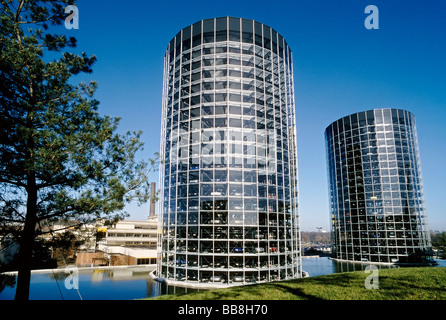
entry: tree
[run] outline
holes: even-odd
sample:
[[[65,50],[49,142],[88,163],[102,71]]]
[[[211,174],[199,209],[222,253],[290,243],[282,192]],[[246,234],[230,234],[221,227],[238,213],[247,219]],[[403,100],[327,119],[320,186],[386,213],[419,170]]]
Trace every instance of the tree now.
[[[1,0],[0,25],[0,229],[7,232],[1,236],[13,237],[19,244],[16,299],[29,299],[30,267],[33,256],[33,244],[43,227],[57,220],[74,221],[78,224],[89,223],[100,218],[121,219],[126,216],[125,205],[131,201],[146,202],[149,198],[149,187],[148,174],[158,163],[157,155],[148,161],[136,159],[136,152],[142,150],[143,144],[140,140],[141,132],[116,133],[120,119],[100,115],[98,111],[99,102],[93,98],[96,87],[96,82],[72,84],[73,76],[85,73],[91,73],[96,57],[67,51],[76,47],[76,39],[49,33],[49,26],[56,30],[65,18],[64,7],[74,2],[69,0]]]
[[[65,264],[68,260],[72,263],[74,263],[76,253],[80,246],[82,246],[87,240],[70,230],[66,230],[66,231],[55,234],[50,240],[45,242],[45,245],[51,249],[52,254],[52,258],[60,262]]]
[[[445,231],[441,232],[436,231],[434,235],[432,237],[432,244],[435,249],[439,250],[439,255],[441,259],[446,259],[446,233]]]

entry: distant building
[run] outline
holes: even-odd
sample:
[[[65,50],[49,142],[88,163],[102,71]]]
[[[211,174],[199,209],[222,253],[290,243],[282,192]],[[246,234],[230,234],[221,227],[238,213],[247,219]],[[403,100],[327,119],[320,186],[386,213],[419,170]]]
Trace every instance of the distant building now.
[[[123,220],[110,227],[100,226],[96,228],[96,233],[104,233],[105,235],[96,242],[96,250],[90,250],[77,253],[76,264],[80,266],[113,265],[127,265],[150,264],[156,264],[157,250],[157,240],[158,216],[149,216],[148,220],[144,221]]]
[[[426,263],[432,255],[424,196],[418,141],[414,115],[407,111],[396,109],[375,109],[346,116],[334,122],[326,128],[325,135],[327,157],[330,212],[332,224],[333,257],[337,259],[362,262],[387,263]]]
[[[122,220],[112,227],[107,229],[105,241],[107,246],[115,246],[138,247],[147,248],[156,250],[157,246],[157,215],[145,221]]]
[[[120,221],[111,228],[107,228],[107,231],[105,241],[105,245],[100,245],[99,249],[111,254],[120,254],[131,257],[131,264],[156,264],[157,248],[157,240],[158,216],[149,216],[148,221],[138,221],[126,220]]]

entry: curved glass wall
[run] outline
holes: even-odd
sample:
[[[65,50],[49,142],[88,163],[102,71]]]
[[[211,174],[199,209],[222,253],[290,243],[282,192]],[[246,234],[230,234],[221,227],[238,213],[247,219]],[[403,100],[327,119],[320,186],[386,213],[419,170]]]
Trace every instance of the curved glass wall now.
[[[333,258],[354,261],[385,263],[422,263],[431,256],[430,238],[425,207],[418,142],[414,115],[407,111],[395,109],[376,109],[347,116],[332,123],[325,131],[328,173],[329,193],[332,227],[333,247]]]
[[[271,28],[252,20],[228,17],[202,20],[183,29],[170,41],[165,55],[161,144],[161,154],[165,161],[160,171],[161,199],[159,240],[158,277],[188,283],[216,283],[225,285],[293,278],[300,276],[300,243],[297,208],[297,169],[292,59],[290,50],[283,37]]]

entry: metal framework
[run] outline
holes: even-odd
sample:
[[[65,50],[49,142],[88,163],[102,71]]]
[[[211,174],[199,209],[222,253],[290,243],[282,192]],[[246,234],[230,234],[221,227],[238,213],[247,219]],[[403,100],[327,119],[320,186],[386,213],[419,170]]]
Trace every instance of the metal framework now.
[[[298,215],[298,191],[292,56],[289,48],[283,37],[271,28],[253,20],[229,17],[202,20],[183,29],[170,41],[165,55],[161,141],[161,156],[165,160],[160,170],[161,195],[159,221],[158,262],[157,277],[186,284],[212,284],[230,285],[301,277],[300,237]]]

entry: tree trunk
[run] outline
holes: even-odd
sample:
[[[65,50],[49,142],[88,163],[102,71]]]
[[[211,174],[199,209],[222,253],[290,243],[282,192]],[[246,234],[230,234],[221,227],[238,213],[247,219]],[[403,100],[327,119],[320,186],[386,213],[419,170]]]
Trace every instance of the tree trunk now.
[[[28,300],[30,287],[31,274],[32,260],[33,248],[37,218],[36,212],[37,196],[37,190],[34,186],[33,190],[28,190],[27,209],[27,213],[24,228],[20,240],[20,245],[18,261],[18,276],[15,300]]]
[[[38,190],[36,184],[36,175],[33,165],[29,167],[27,177],[27,185],[26,189],[27,193],[27,209],[24,227],[20,239],[20,246],[18,258],[18,276],[15,300],[29,300],[29,296],[31,275],[33,251],[36,225],[37,223],[37,194]],[[26,156],[30,163],[34,164],[33,162],[31,150],[34,150],[34,144],[33,137],[28,138],[28,150]]]

